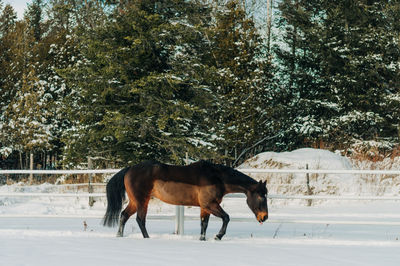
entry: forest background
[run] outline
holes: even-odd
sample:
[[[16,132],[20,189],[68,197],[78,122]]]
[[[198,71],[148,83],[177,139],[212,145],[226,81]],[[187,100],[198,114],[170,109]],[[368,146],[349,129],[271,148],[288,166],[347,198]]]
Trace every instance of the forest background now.
[[[13,7],[0,0],[0,168],[28,168],[30,153],[34,156],[37,168],[69,168],[87,164],[88,156],[100,167],[119,167],[149,159],[182,165],[186,152],[192,160],[209,159],[235,166],[247,158],[262,151],[285,151],[303,147],[325,148],[349,156],[361,156],[367,159],[378,160],[399,155],[400,96],[400,0],[342,0],[335,1],[321,0],[240,0],[118,0],[34,0],[28,5],[22,18],[18,19]]]

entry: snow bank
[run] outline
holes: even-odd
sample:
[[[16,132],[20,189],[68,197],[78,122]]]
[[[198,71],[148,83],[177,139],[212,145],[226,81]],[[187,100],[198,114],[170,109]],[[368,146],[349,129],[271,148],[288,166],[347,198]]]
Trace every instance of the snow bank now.
[[[277,153],[275,152],[267,152],[261,153],[243,163],[239,168],[259,168],[263,169],[267,168],[271,168],[271,164],[281,165],[283,166],[279,168],[304,169],[308,163],[309,169],[323,169],[346,170],[351,170],[352,166],[349,159],[326,150],[308,148],[304,148],[288,152]]]
[[[400,182],[397,182],[397,177],[370,175],[332,174],[309,174],[309,180],[310,188],[313,195],[336,195],[359,196],[396,196],[400,194]],[[237,168],[280,169],[305,169],[307,164],[309,169],[340,170],[351,170],[356,168],[348,158],[342,156],[326,150],[305,148],[287,152],[278,153],[274,152],[267,152],[261,153],[249,159]],[[260,180],[267,180],[269,192],[275,194],[283,194],[308,195],[307,179],[305,174],[252,174],[253,177]],[[296,204],[299,202],[291,201]]]

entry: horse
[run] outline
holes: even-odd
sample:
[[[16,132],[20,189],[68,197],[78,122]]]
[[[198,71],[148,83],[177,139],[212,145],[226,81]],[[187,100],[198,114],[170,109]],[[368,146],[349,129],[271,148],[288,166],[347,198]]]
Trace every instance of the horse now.
[[[227,226],[230,220],[229,216],[220,205],[225,194],[233,193],[244,193],[247,197],[247,204],[254,214],[257,221],[261,224],[268,219],[267,192],[266,182],[258,181],[230,167],[205,161],[196,162],[186,166],[181,166],[164,164],[157,161],[147,161],[131,167],[126,167],[114,175],[106,185],[107,207],[103,222],[103,226],[116,226],[119,221],[118,237],[123,237],[124,228],[127,221],[133,214],[137,213],[136,220],[144,238],[150,238],[145,227],[148,204],[151,196],[169,204],[200,207],[200,223],[201,227],[200,240],[206,240],[206,232],[210,215],[211,214],[222,219],[223,224],[215,239],[220,241],[226,233]],[[121,212],[123,203],[125,199],[125,192],[129,199],[126,208]]]

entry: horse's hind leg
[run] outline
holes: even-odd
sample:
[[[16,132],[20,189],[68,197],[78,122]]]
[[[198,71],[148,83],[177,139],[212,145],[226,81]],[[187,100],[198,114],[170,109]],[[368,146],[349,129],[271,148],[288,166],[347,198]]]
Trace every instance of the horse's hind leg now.
[[[122,237],[124,232],[124,228],[127,221],[136,211],[136,206],[134,203],[130,202],[129,203],[128,205],[121,214],[120,219],[119,229],[117,233],[117,237]]]
[[[148,203],[149,199],[148,199],[142,204],[138,205],[137,215],[136,220],[138,224],[144,238],[149,238],[145,225],[146,221],[146,217],[147,213]]]
[[[219,232],[215,237],[216,240],[221,240],[223,236],[224,236],[226,232],[227,226],[230,220],[229,216],[222,208],[219,204],[215,202],[208,205],[208,207],[206,208],[209,212],[217,217],[219,217],[223,220],[223,224]]]
[[[202,208],[201,211],[200,215],[201,221],[201,233],[200,240],[205,241],[206,239],[206,232],[208,225],[210,214],[210,213],[206,211],[206,210]]]

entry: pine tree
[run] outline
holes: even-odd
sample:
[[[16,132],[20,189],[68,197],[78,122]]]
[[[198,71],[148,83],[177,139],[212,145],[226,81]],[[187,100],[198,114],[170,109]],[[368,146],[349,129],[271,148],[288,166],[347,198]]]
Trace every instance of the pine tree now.
[[[2,13],[0,19],[0,36],[3,37],[8,34],[14,29],[17,18],[17,17],[16,13],[13,8],[10,4],[7,4],[2,11]],[[0,11],[1,9],[1,1],[0,3]]]
[[[0,88],[1,92],[1,99],[0,134],[0,141],[2,145],[11,148],[17,147],[22,149],[23,145],[15,143],[11,141],[14,132],[8,130],[10,125],[9,121],[12,114],[7,112],[12,106],[12,102],[15,98],[22,84],[22,78],[26,64],[27,58],[27,46],[25,42],[27,36],[24,23],[16,23],[15,28],[6,34],[3,34],[1,40],[2,49],[1,58],[1,84]]]
[[[48,97],[36,76],[34,69],[30,69],[27,75],[23,77],[21,86],[16,96],[8,107],[5,113],[5,117],[8,123],[3,126],[3,131],[7,133],[6,138],[7,142],[12,143],[12,149],[19,151],[33,151],[36,149],[50,149],[50,142],[52,138],[50,130],[50,126],[47,122],[48,114],[45,107],[47,103]]]
[[[397,138],[398,109],[397,94],[399,78],[398,64],[399,60],[399,47],[396,41],[393,18],[389,11],[395,5],[393,1],[341,1],[333,3],[326,1],[291,1],[287,0],[280,5],[281,15],[281,27],[287,33],[281,41],[288,44],[276,50],[283,68],[281,80],[288,80],[286,84],[292,92],[292,123],[288,125],[287,142],[296,147],[321,141],[331,143],[334,148],[348,148],[354,143],[366,140],[381,140],[388,138],[393,140]]]
[[[216,119],[220,125],[220,140],[219,145],[222,154],[227,150],[229,156],[235,159],[240,153],[248,151],[248,147],[258,143],[256,147],[262,150],[265,144],[261,140],[272,135],[276,129],[271,120],[274,110],[272,99],[275,95],[275,90],[273,82],[273,67],[269,55],[265,53],[266,48],[252,20],[248,18],[242,4],[238,1],[229,1],[225,7],[218,7],[215,26],[211,28],[209,33],[212,44],[212,64],[216,72],[213,78],[215,94],[219,97],[218,101],[220,105],[216,111]]]
[[[279,7],[280,11],[279,22],[278,24],[283,33],[280,37],[279,41],[275,46],[275,51],[280,67],[280,79],[282,86],[287,87],[287,109],[283,116],[286,129],[280,145],[284,149],[290,149],[316,142],[322,134],[325,121],[329,121],[330,117],[336,113],[336,105],[330,97],[330,92],[325,88],[324,80],[320,78],[322,55],[315,52],[321,45],[324,27],[320,25],[323,12],[321,5],[321,1],[294,1],[288,0],[282,1]]]
[[[70,64],[53,51],[59,48],[66,53],[71,51],[66,47],[62,47],[67,35],[65,31],[57,31],[49,29],[49,21],[42,21],[33,10],[37,10],[34,5],[40,5],[39,1],[35,1],[26,13],[24,19],[15,23],[7,23],[9,29],[2,39],[7,48],[3,56],[7,58],[3,62],[4,67],[3,91],[2,95],[5,99],[2,118],[2,130],[0,136],[0,141],[6,145],[21,153],[28,152],[48,152],[54,149],[58,151],[61,147],[60,137],[66,120],[63,116],[61,100],[65,95],[65,84],[60,76],[56,73],[57,68],[64,67]],[[1,18],[15,18],[12,14]],[[41,34],[43,30],[47,34]],[[66,55],[66,59],[71,58]]]
[[[43,5],[42,0],[33,0],[32,4],[28,4],[28,8],[26,12],[25,13],[25,17],[28,23],[30,30],[31,30],[36,41],[38,41],[41,39],[43,31],[42,28],[43,7]]]
[[[13,55],[10,50],[13,42],[12,33],[15,28],[16,18],[16,14],[13,9],[10,5],[6,5],[1,13],[0,20],[0,121],[2,120],[1,117],[5,107],[9,103],[12,98],[12,94],[10,94],[9,87],[7,84],[8,69],[10,68],[10,62],[12,61]],[[0,0],[0,11],[2,4]]]
[[[399,109],[398,92],[400,77],[399,73],[400,51],[397,41],[398,37],[395,30],[393,22],[388,11],[395,2],[391,1],[353,1],[350,9],[343,3],[337,6],[328,5],[328,9],[337,12],[343,12],[346,16],[337,17],[327,16],[326,22],[336,33],[337,39],[329,35],[326,47],[328,62],[325,72],[329,75],[326,79],[337,95],[341,111],[340,116],[331,122],[341,134],[341,139],[352,142],[368,140],[398,142],[397,124],[399,123]]]
[[[72,93],[72,89],[67,86],[66,81],[61,75],[62,70],[73,66],[80,67],[81,59],[82,58],[77,48],[77,40],[75,28],[77,24],[73,15],[72,5],[67,1],[50,1],[47,12],[48,20],[43,23],[42,28],[46,29],[47,34],[43,37],[38,45],[40,57],[36,60],[41,62],[37,70],[41,73],[38,76],[41,81],[46,92],[50,99],[46,107],[51,115],[48,119],[48,123],[52,125],[50,131],[53,137],[51,143],[53,148],[51,153],[61,153],[64,147],[62,140],[64,132],[70,129],[71,123],[64,100]]]
[[[87,30],[84,34],[82,52],[87,64],[84,67],[73,69],[65,74],[74,86],[75,96],[69,98],[78,101],[79,112],[76,118],[80,125],[66,138],[71,139],[71,135],[79,136],[74,143],[69,143],[67,151],[73,158],[73,151],[116,160],[135,162],[145,159],[160,159],[164,161],[180,162],[188,150],[192,156],[201,156],[202,152],[212,149],[212,144],[203,140],[212,138],[213,131],[206,123],[208,89],[196,75],[204,69],[200,59],[207,43],[203,31],[204,24],[208,18],[202,14],[206,8],[194,1],[150,1],[120,2],[102,26]]]

